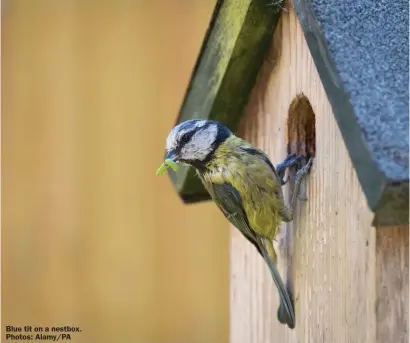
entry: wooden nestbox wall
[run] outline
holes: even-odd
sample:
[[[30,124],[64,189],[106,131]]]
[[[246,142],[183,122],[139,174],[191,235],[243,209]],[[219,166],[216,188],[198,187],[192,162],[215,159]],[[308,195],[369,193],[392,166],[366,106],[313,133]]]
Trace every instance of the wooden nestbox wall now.
[[[407,342],[409,309],[408,118],[408,63],[402,63],[404,26],[399,23],[394,25],[398,40],[385,41],[387,34],[369,38],[367,34],[374,29],[360,23],[369,19],[359,15],[351,1],[352,10],[347,17],[344,7],[335,0],[325,2],[296,0],[286,11],[276,4],[268,10],[264,1],[219,1],[217,5],[177,122],[197,117],[219,120],[251,143],[267,152],[275,165],[294,152],[315,156],[313,166],[306,182],[307,201],[299,201],[296,218],[292,223],[283,224],[280,236],[275,243],[279,254],[279,269],[291,288],[295,304],[296,326],[293,331],[278,322],[276,314],[279,303],[277,291],[265,262],[236,228],[231,228],[231,247],[230,342],[235,343],[284,342],[353,342]],[[176,189],[186,202],[199,201],[209,198],[189,168],[181,174],[172,176]],[[384,0],[366,7],[372,22],[381,24],[406,12],[403,0],[394,3],[393,8]],[[284,188],[285,196],[289,199],[292,179]],[[388,30],[388,22],[382,28]],[[372,46],[380,38],[380,44]],[[211,88],[203,87],[206,82]]]
[[[304,101],[308,98],[315,117],[316,150],[314,163],[307,184],[307,202],[299,202],[298,214],[293,223],[282,225],[281,236],[278,240],[280,270],[292,284],[296,315],[296,329],[291,331],[277,321],[276,312],[279,305],[279,298],[266,264],[236,228],[231,229],[231,343],[284,342],[408,342],[408,276],[409,236],[408,225],[380,229],[372,225],[374,214],[369,208],[351,161],[300,25],[293,11],[282,13],[274,38],[253,90],[240,126],[239,135],[268,153],[272,161],[280,162],[294,145],[289,141],[294,133],[289,125],[293,119],[305,124],[311,114]],[[289,197],[289,186],[284,186],[285,194]],[[300,99],[300,93],[307,97]]]

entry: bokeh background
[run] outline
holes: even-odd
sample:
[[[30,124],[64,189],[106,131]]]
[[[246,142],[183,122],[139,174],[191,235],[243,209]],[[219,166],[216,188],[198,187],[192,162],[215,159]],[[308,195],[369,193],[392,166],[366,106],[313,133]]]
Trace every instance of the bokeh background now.
[[[229,226],[213,204],[183,205],[168,177],[156,177],[155,172],[162,160],[167,133],[174,124],[215,3],[210,0],[57,0],[2,0],[2,331],[5,325],[79,325],[83,333],[73,335],[71,342],[120,342],[163,343],[228,342],[229,290]]]

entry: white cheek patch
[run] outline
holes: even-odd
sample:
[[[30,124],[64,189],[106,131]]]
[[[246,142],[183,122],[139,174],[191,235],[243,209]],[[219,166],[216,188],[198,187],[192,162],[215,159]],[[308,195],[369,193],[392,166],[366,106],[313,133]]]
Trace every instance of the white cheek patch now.
[[[181,156],[186,160],[198,160],[202,161],[212,152],[213,148],[212,144],[215,142],[217,136],[218,130],[217,126],[212,125],[204,130],[200,130],[194,134],[190,141],[182,148],[181,152]]]

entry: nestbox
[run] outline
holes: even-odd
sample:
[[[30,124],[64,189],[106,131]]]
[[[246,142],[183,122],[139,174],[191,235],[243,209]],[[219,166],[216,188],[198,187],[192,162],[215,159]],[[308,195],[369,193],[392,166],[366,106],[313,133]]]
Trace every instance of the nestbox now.
[[[196,64],[177,122],[194,118],[213,119],[226,125],[237,134],[268,153],[274,164],[283,160],[288,153],[302,153],[315,158],[306,183],[307,201],[299,202],[297,217],[292,223],[281,225],[281,235],[276,243],[279,251],[279,268],[292,290],[295,304],[296,326],[294,330],[278,323],[276,316],[279,299],[267,267],[254,248],[235,228],[231,228],[231,317],[230,340],[235,343],[266,342],[384,342],[408,342],[409,242],[408,98],[408,5],[406,1],[294,0],[293,4],[271,3],[265,0],[224,0],[217,3]],[[186,168],[177,174],[171,173],[171,177],[180,196],[187,203],[208,200],[209,196],[192,169]],[[288,185],[283,190],[289,199]]]

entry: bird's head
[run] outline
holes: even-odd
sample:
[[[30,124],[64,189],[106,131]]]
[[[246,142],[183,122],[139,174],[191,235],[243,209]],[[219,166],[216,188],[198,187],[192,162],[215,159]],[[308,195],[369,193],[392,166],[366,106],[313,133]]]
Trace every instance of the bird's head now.
[[[181,123],[174,127],[170,132],[166,141],[166,160],[191,165],[196,167],[200,167],[210,160],[214,152],[220,144],[224,142],[232,133],[227,127],[213,120],[205,120],[193,119]]]

